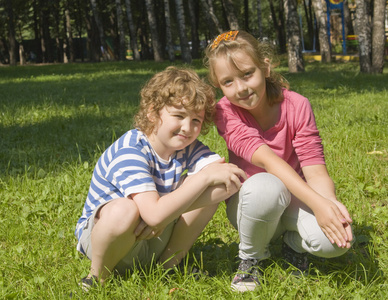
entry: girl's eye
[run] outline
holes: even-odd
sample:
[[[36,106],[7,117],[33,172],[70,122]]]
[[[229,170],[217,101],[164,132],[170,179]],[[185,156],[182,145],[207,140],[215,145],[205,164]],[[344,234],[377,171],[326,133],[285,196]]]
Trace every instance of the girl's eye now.
[[[173,116],[179,119],[183,119],[183,116],[181,115],[175,115]]]
[[[248,77],[252,75],[252,72],[250,71],[245,73],[244,72],[244,77]]]
[[[232,84],[232,80],[227,80],[223,82],[223,85],[226,86],[230,86]]]
[[[199,119],[193,119],[193,123],[194,122],[198,124],[201,124],[201,120]]]

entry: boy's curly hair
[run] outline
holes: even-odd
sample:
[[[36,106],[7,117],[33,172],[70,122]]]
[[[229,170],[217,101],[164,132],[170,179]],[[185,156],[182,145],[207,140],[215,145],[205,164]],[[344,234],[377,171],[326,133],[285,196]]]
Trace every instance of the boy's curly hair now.
[[[271,45],[260,41],[250,34],[244,31],[239,31],[234,40],[225,40],[217,41],[216,45],[211,44],[206,48],[205,53],[204,64],[209,70],[209,80],[215,87],[219,87],[219,85],[215,74],[213,65],[215,60],[219,57],[227,57],[237,69],[236,63],[234,61],[233,53],[238,50],[243,50],[266,75],[268,68],[270,73],[265,77],[266,83],[267,99],[271,105],[277,102],[281,102],[283,98],[282,88],[289,88],[289,84],[285,78],[273,70],[274,51]]]
[[[134,119],[134,126],[148,135],[152,133],[160,120],[159,112],[165,106],[177,106],[181,105],[186,109],[197,113],[204,110],[204,120],[202,126],[201,133],[206,133],[212,123],[216,105],[215,92],[213,88],[200,79],[196,72],[187,68],[168,67],[164,70],[156,74],[145,84],[140,93],[141,97],[139,110]]]

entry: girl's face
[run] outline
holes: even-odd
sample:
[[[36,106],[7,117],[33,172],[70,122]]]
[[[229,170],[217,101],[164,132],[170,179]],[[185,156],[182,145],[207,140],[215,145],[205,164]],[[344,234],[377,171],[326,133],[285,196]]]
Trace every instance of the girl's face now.
[[[233,59],[236,66],[226,56],[217,58],[213,65],[215,74],[219,85],[223,93],[232,104],[248,110],[253,114],[255,109],[260,109],[260,106],[267,104],[266,85],[264,72],[254,63],[252,59],[240,50],[238,50],[233,53]]]
[[[151,144],[160,157],[167,160],[175,151],[183,149],[192,143],[199,136],[204,118],[204,111],[197,113],[186,109],[182,106],[165,106],[159,111],[160,119],[156,127],[158,127],[148,136]]]

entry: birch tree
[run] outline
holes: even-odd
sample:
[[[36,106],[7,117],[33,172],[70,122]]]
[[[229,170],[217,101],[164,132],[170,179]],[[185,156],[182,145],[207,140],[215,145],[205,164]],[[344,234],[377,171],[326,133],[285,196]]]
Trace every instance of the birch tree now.
[[[157,30],[156,18],[154,8],[154,2],[151,0],[146,0],[145,2],[147,9],[147,14],[149,26],[150,27],[151,37],[153,50],[154,60],[158,62],[163,61],[161,47]]]
[[[369,4],[370,4],[369,0],[356,0],[356,32],[358,36],[359,48],[360,71],[364,73],[371,73],[372,68],[371,61],[372,50],[371,47],[371,27],[369,9]]]
[[[222,0],[222,5],[223,5],[227,20],[229,24],[229,29],[234,30],[239,30],[239,26],[237,16],[236,17],[235,11],[232,0]]]
[[[175,60],[174,47],[172,39],[171,26],[171,18],[170,13],[169,0],[164,0],[164,13],[166,25],[166,36],[167,48],[168,56],[170,61],[174,61]]]
[[[190,64],[192,60],[192,59],[188,43],[188,38],[187,40],[185,21],[184,10],[182,0],[175,0],[176,8],[177,19],[178,25],[178,29],[180,38],[180,42],[182,57],[183,62]]]
[[[300,72],[304,72],[304,63],[302,51],[302,45],[301,40],[298,14],[297,9],[297,0],[284,0],[284,7],[286,18],[286,27],[288,47],[288,64],[289,72],[293,73]]]
[[[320,0],[313,0],[312,4],[313,4],[314,9],[317,21],[318,29],[318,34],[320,46],[321,62],[326,63],[332,62],[331,61],[331,52],[328,35],[327,32],[327,23],[326,16],[323,10],[322,1]]]
[[[133,54],[133,57],[135,61],[139,61],[140,59],[140,54],[138,48],[137,36],[136,31],[133,20],[131,5],[130,0],[125,0],[126,12],[129,30],[130,39],[130,43]]]
[[[386,0],[374,0],[373,26],[372,39],[372,72],[375,73],[382,74],[384,66],[384,58],[385,36],[385,23],[384,25],[386,10]]]
[[[121,0],[115,0],[116,8],[117,22],[117,26],[119,37],[119,60],[121,61],[125,61],[126,57],[125,32],[124,33],[123,19],[123,15],[121,3]]]

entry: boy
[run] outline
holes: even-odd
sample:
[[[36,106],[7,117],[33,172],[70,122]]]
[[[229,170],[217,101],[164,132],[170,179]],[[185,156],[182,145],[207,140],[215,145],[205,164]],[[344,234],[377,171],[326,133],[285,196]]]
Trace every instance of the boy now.
[[[156,75],[142,88],[141,95],[140,109],[135,118],[135,129],[128,131],[108,148],[102,155],[96,165],[82,215],[77,224],[75,233],[79,241],[76,248],[91,260],[91,268],[88,276],[82,279],[82,285],[86,290],[98,282],[102,284],[114,269],[121,273],[132,267],[134,263],[146,264],[151,262],[153,258],[163,263],[165,268],[170,268],[179,263],[191,247],[215,212],[219,203],[238,191],[241,185],[240,178],[246,178],[245,173],[234,165],[227,163],[196,139],[201,131],[205,130],[212,120],[216,102],[212,88],[201,80],[196,73],[190,70],[170,67]]]

